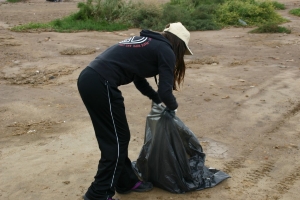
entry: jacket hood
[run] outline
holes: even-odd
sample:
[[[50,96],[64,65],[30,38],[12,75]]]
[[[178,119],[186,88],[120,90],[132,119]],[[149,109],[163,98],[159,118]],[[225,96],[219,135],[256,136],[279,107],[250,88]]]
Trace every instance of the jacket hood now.
[[[159,33],[148,30],[143,30],[140,32],[140,36],[143,36],[151,38],[157,40],[167,43],[173,50],[173,48],[170,42],[168,41],[170,40],[168,40]]]

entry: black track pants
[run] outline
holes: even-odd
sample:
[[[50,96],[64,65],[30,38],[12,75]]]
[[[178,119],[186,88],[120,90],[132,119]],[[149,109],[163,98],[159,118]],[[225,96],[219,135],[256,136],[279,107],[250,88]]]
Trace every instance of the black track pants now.
[[[139,180],[132,168],[130,159],[128,157],[128,146],[130,139],[130,133],[125,113],[124,100],[121,93],[117,87],[111,87],[107,81],[91,68],[87,67],[81,73],[78,79],[78,90],[85,105],[92,121],[98,143],[101,153],[101,157],[98,166],[98,170],[94,180],[85,195],[91,200],[101,200],[107,199],[115,194],[115,187],[118,187],[118,189],[126,191],[132,188]]]

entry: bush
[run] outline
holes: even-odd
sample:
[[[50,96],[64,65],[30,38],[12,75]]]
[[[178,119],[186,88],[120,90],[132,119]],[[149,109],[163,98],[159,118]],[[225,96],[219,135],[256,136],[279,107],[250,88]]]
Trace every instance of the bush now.
[[[199,4],[207,1],[195,0],[171,0],[170,2],[162,5],[158,4],[133,3],[129,6],[131,10],[127,10],[130,15],[123,14],[121,21],[130,23],[134,27],[146,29],[150,29],[158,31],[162,31],[164,29],[165,25],[171,22],[176,22],[180,21],[185,25],[187,29],[191,31],[196,30],[212,30],[221,29],[221,26],[216,23],[214,17],[215,10],[217,6],[211,2],[216,1],[220,2],[224,0],[212,0],[207,4]]]
[[[272,1],[274,2],[271,2],[273,6],[276,10],[285,10],[286,9],[284,4],[280,3],[276,1]]]
[[[85,20],[89,19],[100,20],[113,21],[121,17],[125,2],[122,0],[87,0],[87,2],[86,3],[80,2],[78,4],[79,11],[72,16],[76,20]]]
[[[198,6],[194,7],[193,7],[187,2],[179,4],[175,4],[175,3],[171,1],[171,2],[164,5],[163,8],[163,18],[162,16],[163,21],[163,25],[167,24],[171,22],[177,22],[179,21],[183,23],[187,29],[191,31],[198,30],[216,30],[221,29],[221,27],[216,21],[214,16],[217,5],[212,3],[206,4],[195,4]]]
[[[268,1],[259,2],[254,0],[226,0],[226,2],[219,7],[216,12],[216,20],[224,26],[241,26],[238,19],[241,19],[251,26],[256,25],[260,25],[268,23],[281,23],[287,21],[278,14],[275,11],[272,3]]]
[[[191,8],[192,9],[197,7],[201,5],[210,5],[215,4],[213,5],[220,4],[221,4],[226,1],[224,0],[170,0],[170,4],[173,5],[179,5],[183,6],[187,8]]]
[[[127,13],[124,12],[122,15],[122,19],[119,20],[123,22],[124,23],[128,23],[133,27],[145,29],[151,29],[158,30],[163,27],[162,26],[162,19],[163,11],[162,7],[156,4],[144,3],[139,2],[141,3],[131,3],[128,7]]]
[[[186,26],[189,21],[191,21],[191,14],[188,10],[183,7],[179,5],[166,4],[163,8],[163,16],[162,18],[164,22],[165,25],[165,23],[167,24],[171,22],[181,22]]]
[[[225,26],[241,26],[241,22],[245,21],[249,26],[257,26],[268,23],[274,23],[278,24],[286,21],[274,11],[276,5],[282,5],[277,2],[249,0],[170,0],[170,2],[164,4],[154,3],[146,3],[139,1],[115,0],[87,0],[86,4],[81,1],[78,5],[79,11],[67,17],[50,22],[47,26],[56,31],[96,30],[104,30],[109,31],[116,30],[120,30],[128,28],[134,28],[151,29],[157,31],[162,31],[166,24],[173,22],[182,22],[189,31],[202,30],[218,30]],[[37,27],[32,24],[29,26],[25,26],[13,30],[24,30],[24,28]],[[41,27],[46,26],[40,24]]]
[[[289,11],[289,13],[300,17],[300,8],[296,8],[298,9],[293,9]]]
[[[17,3],[22,1],[24,0],[7,0],[7,2],[12,3]]]
[[[291,30],[284,27],[278,26],[278,24],[269,23],[264,25],[263,25],[259,27],[258,28],[251,31],[249,32],[252,33],[285,33],[290,34],[291,32]]]

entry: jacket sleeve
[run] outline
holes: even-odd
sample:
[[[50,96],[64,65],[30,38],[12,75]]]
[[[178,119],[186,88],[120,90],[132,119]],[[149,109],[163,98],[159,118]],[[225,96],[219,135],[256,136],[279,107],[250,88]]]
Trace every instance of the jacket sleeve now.
[[[134,84],[139,91],[144,95],[146,96],[154,102],[158,104],[162,102],[161,101],[158,94],[150,85],[146,79],[138,76],[135,76],[134,80]]]
[[[175,64],[176,60],[175,55],[173,51],[169,46],[165,45],[161,45],[158,52],[157,57],[158,55],[158,63],[159,79],[158,94],[161,100],[166,106],[168,108],[172,110],[173,110],[177,109],[178,105],[178,104],[174,95],[173,94],[173,86],[174,76]]]

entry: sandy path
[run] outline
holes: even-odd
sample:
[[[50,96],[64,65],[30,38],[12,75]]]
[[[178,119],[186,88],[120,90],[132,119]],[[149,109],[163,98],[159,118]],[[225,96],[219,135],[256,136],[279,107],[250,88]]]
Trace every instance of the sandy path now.
[[[206,165],[220,169],[230,174],[232,178],[211,189],[179,195],[172,194],[157,188],[146,194],[115,195],[123,200],[136,199],[158,199],[163,200],[178,199],[278,200],[298,200],[300,183],[300,159],[299,155],[300,139],[300,103],[299,99],[300,91],[300,27],[299,18],[288,14],[288,10],[300,6],[300,1],[279,1],[286,4],[288,9],[279,12],[292,21],[283,25],[292,28],[292,34],[247,34],[250,29],[232,28],[219,31],[192,32],[191,47],[195,55],[185,57],[188,64],[183,90],[175,93],[180,106],[177,114],[198,137],[207,155]],[[4,4],[0,5],[0,138],[0,199],[17,200],[35,199],[50,200],[54,199],[79,200],[93,179],[100,153],[97,146],[89,117],[79,97],[76,86],[76,80],[81,70],[99,53],[109,46],[124,39],[132,33],[138,34],[140,30],[134,29],[112,33],[105,32],[57,33],[52,32],[32,33],[19,33],[11,32],[6,28],[22,23],[48,21],[68,14],[76,10],[76,2],[52,3],[34,0],[30,3]],[[143,142],[145,119],[151,102],[143,96],[131,84],[121,87],[125,100],[128,121],[132,132],[129,154],[132,161],[137,158]],[[78,54],[92,50],[90,55],[64,55],[59,52],[71,49]],[[148,79],[154,87],[155,80]]]

